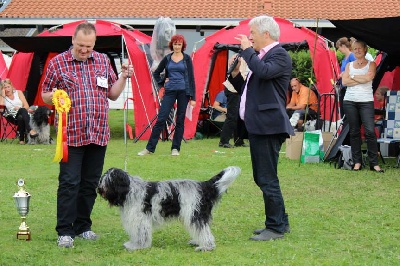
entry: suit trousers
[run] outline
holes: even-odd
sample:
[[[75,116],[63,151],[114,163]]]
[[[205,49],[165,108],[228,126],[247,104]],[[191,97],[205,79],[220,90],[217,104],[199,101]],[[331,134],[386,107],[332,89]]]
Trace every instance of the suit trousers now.
[[[266,228],[279,233],[284,233],[285,227],[289,225],[288,217],[285,211],[285,206],[284,201],[280,187],[277,171],[279,152],[284,141],[285,141],[287,134],[259,135],[249,133],[250,150],[253,172],[253,177],[255,182],[262,192],[265,206],[265,224]]]
[[[59,236],[63,236],[67,235],[73,237],[91,229],[92,222],[90,216],[97,196],[96,189],[103,170],[104,159],[106,151],[106,146],[101,146],[93,144],[76,147],[68,146],[68,162],[60,162],[59,185],[57,193],[57,221],[56,230]]]

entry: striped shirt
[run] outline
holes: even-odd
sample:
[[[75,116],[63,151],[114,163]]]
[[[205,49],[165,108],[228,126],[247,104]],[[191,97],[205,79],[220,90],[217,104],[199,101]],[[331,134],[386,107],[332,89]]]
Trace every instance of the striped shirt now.
[[[68,115],[67,134],[67,145],[76,147],[91,144],[106,146],[110,137],[110,132],[108,122],[108,111],[109,107],[108,100],[108,95],[112,86],[117,80],[117,76],[113,70],[107,55],[93,51],[89,58],[84,61],[74,60],[71,49],[56,56],[50,60],[42,86],[42,92],[50,92],[54,88],[65,90],[71,99],[71,108]],[[109,87],[105,88],[98,85],[98,79],[105,79]]]

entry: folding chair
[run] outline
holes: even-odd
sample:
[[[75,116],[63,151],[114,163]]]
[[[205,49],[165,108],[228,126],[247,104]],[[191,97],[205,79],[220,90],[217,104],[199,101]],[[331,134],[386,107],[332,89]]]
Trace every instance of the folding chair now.
[[[208,107],[209,117],[207,120],[207,138],[209,138],[210,134],[211,133],[213,133],[215,136],[220,134],[222,130],[223,125],[225,121],[223,120],[216,119],[217,117],[213,118],[213,113],[215,110],[212,106]],[[210,130],[215,130],[211,132]]]
[[[400,91],[388,91],[386,98],[386,117],[383,124],[384,130],[383,137],[378,139],[378,143],[384,143],[388,144],[393,143],[400,143]],[[397,156],[397,162],[396,167],[399,167],[400,163],[400,150]]]
[[[8,140],[6,139],[11,139],[11,143],[19,136],[17,128],[17,125],[13,124],[12,122],[8,121],[4,115],[6,110],[5,107],[6,106],[0,106],[0,142],[5,142]]]

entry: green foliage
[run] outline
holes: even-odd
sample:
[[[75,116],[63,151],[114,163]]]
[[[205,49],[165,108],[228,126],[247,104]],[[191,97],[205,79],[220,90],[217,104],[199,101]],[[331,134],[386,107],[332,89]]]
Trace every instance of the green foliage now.
[[[292,77],[297,77],[301,82],[302,83],[307,86],[310,84],[309,78],[313,78],[312,79],[314,83],[316,81],[312,66],[313,66],[309,50],[301,50],[295,52],[289,51],[289,55],[291,56],[292,60]]]
[[[343,54],[337,50],[336,51],[336,56],[340,67],[342,61],[344,58],[344,54]]]
[[[136,153],[145,147],[146,141],[134,143],[131,139],[125,144],[122,137],[123,119],[123,112],[114,110],[110,112],[111,140],[108,146],[103,172],[112,166],[124,169],[125,161],[127,171],[150,181],[185,178],[205,181],[227,166],[234,165],[241,167],[242,173],[232,185],[214,212],[212,228],[217,247],[215,251],[206,253],[197,253],[187,244],[189,236],[180,223],[175,222],[154,232],[152,248],[128,253],[122,246],[128,237],[121,225],[118,208],[110,208],[105,200],[98,197],[92,214],[93,230],[101,236],[99,240],[93,242],[75,239],[75,249],[61,249],[56,246],[56,198],[58,182],[58,164],[52,162],[55,150],[55,145],[20,145],[0,142],[0,196],[0,265],[201,265],[397,265],[400,259],[400,221],[398,213],[399,199],[399,169],[389,167],[395,164],[395,159],[388,159],[385,174],[378,174],[365,170],[356,172],[336,169],[327,163],[311,164],[301,164],[296,160],[285,159],[285,146],[283,146],[278,167],[278,172],[292,231],[284,239],[270,242],[253,242],[248,240],[254,229],[263,227],[264,221],[263,195],[253,181],[249,148],[219,149],[217,138],[190,140],[182,144],[181,155],[176,157],[170,156],[171,141],[159,143],[155,154],[139,158]],[[32,242],[17,241],[15,235],[21,220],[16,210],[12,196],[17,190],[16,181],[19,177],[26,180],[26,190],[31,193],[30,210],[26,220],[32,231]],[[128,116],[128,121],[132,126],[132,116]]]

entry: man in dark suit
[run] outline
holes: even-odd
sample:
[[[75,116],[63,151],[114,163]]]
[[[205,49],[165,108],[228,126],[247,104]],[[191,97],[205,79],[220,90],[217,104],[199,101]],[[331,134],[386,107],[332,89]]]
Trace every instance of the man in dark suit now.
[[[249,67],[250,71],[243,85],[239,111],[240,117],[244,120],[248,133],[254,181],[262,190],[265,207],[265,227],[254,231],[255,235],[249,240],[266,241],[285,237],[284,233],[289,232],[289,223],[286,211],[277,173],[279,154],[282,144],[289,135],[295,135],[286,112],[286,97],[292,70],[292,61],[286,50],[280,46],[278,42],[280,34],[279,25],[272,17],[264,16],[254,17],[249,23],[250,29],[250,37],[239,35],[235,38],[240,41],[242,50],[241,55]]]

